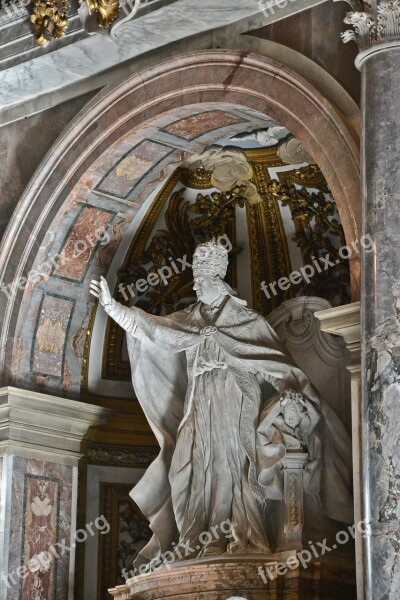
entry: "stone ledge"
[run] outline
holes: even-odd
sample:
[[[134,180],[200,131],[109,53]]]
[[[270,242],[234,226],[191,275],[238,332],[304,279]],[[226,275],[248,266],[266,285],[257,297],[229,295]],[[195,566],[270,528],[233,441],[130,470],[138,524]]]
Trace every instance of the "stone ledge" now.
[[[361,302],[354,303],[315,312],[314,315],[321,323],[321,331],[325,331],[334,335],[339,335],[343,337],[347,345],[351,347],[360,345],[361,336],[360,315]]]
[[[73,400],[10,387],[0,388],[0,455],[13,454],[38,458],[48,458],[49,454],[60,462],[65,462],[69,464],[76,464],[81,456],[81,442],[89,427],[105,422],[111,411],[107,409]]]

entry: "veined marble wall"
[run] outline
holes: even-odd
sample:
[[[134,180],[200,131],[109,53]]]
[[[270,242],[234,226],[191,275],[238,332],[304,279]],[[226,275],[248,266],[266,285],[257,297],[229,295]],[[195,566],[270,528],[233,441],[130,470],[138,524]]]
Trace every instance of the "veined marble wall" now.
[[[72,100],[51,108],[46,111],[0,127],[0,239],[1,239],[17,203],[28,184],[36,169],[62,131],[83,106],[91,99],[95,92],[90,92]]]
[[[90,425],[100,423],[107,411],[81,403],[12,388],[1,388],[0,393],[0,471],[1,475],[0,498],[0,600],[71,600],[73,596],[73,584],[75,565],[75,549],[80,540],[76,527],[78,480],[78,462],[81,456],[80,449],[82,439]]]
[[[9,516],[9,534],[6,539],[4,549],[8,554],[8,564],[7,600],[55,600],[68,598],[70,562],[74,560],[74,552],[62,552],[59,545],[64,540],[68,547],[72,547],[71,535],[74,528],[74,512],[72,508],[73,484],[76,488],[76,467],[44,461],[40,461],[17,456],[8,456],[9,472],[12,472],[11,495],[12,499]]]

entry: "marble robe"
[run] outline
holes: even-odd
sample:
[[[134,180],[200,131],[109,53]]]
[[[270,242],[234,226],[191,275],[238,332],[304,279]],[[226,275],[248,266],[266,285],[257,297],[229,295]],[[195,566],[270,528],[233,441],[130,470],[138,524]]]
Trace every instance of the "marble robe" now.
[[[279,395],[288,388],[302,393],[313,406],[315,413],[321,413],[320,399],[304,373],[294,364],[274,331],[262,316],[228,296],[214,322],[206,322],[202,315],[201,301],[166,317],[149,315],[140,309],[125,307],[114,301],[105,308],[109,315],[126,330],[135,392],[160,445],[160,453],[130,494],[149,521],[154,536],[142,551],[138,563],[151,560],[172,547],[172,543],[187,542],[195,549],[202,532],[213,532],[213,528],[229,518],[232,525],[232,539],[213,539],[210,545],[223,551],[245,553],[266,553],[270,551],[267,529],[266,499],[276,499],[276,492],[261,483],[269,479],[264,475],[282,459],[282,448],[265,436],[280,410]],[[345,492],[337,501],[330,518],[341,520],[351,499],[349,464],[341,474]],[[344,427],[332,412],[335,426],[345,440]],[[319,449],[323,443],[318,437]],[[314,459],[320,461],[320,453]]]

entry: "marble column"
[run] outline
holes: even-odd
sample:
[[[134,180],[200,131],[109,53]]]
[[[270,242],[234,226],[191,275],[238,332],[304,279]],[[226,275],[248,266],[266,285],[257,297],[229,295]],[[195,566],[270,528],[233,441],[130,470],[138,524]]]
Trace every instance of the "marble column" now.
[[[360,303],[356,302],[351,304],[319,311],[313,314],[320,321],[320,331],[342,337],[349,353],[348,364],[347,368],[351,375],[351,404],[352,438],[353,482],[354,506],[354,520],[356,524],[363,520],[363,500],[362,443],[362,423],[363,425],[361,390],[361,342]],[[367,560],[364,554],[365,549],[362,536],[365,528],[361,526],[355,530],[356,571],[357,577],[357,599],[361,600],[365,598],[364,587],[364,573],[367,566]]]
[[[0,390],[0,600],[10,600],[38,598],[45,600],[73,600],[73,590],[76,542],[83,537],[83,532],[76,536],[77,490],[77,475],[78,463],[81,457],[81,442],[89,427],[103,422],[109,413],[106,409],[63,398],[7,387]]]
[[[362,253],[362,376],[363,422],[362,450],[364,465],[364,517],[370,525],[370,534],[365,541],[366,547],[365,598],[369,600],[397,600],[400,596],[400,445],[399,430],[400,408],[400,372],[399,367],[400,345],[400,164],[400,129],[399,106],[400,82],[400,5],[397,0],[379,0],[364,5],[361,11],[349,13],[344,21],[355,28],[342,34],[344,41],[355,40],[361,50],[355,62],[362,75],[362,200],[363,214],[362,233],[375,241],[375,251]]]

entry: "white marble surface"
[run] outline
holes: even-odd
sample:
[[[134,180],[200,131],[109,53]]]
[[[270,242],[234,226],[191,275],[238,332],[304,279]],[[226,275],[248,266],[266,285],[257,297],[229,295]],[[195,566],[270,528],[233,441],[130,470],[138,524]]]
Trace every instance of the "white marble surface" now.
[[[287,8],[278,9],[267,19],[260,10],[257,0],[220,0],[217,6],[214,0],[205,0],[200,5],[194,0],[179,0],[178,2],[128,23],[120,28],[117,42],[103,36],[95,35],[1,72],[0,125],[38,112],[88,91],[116,81],[121,75],[121,68],[126,68],[126,74],[141,70],[146,64],[137,60],[133,65],[127,63],[157,49],[157,63],[161,58],[160,48],[164,48],[161,55],[166,58],[171,50],[164,51],[169,44],[185,41],[181,47],[175,48],[175,52],[212,46],[212,35],[207,35],[192,42],[188,38],[234,24],[234,33],[240,33],[288,16],[288,11],[297,12],[318,4],[321,0],[307,0],[301,3],[289,3]],[[147,64],[154,58],[146,57]]]
[[[355,345],[359,348],[361,335],[360,324],[360,313],[361,305],[359,301],[351,304],[332,308],[315,312],[315,316],[321,323],[321,331],[327,332],[337,336],[342,336],[350,349]]]
[[[355,523],[361,522],[363,518],[363,493],[362,466],[363,455],[362,450],[362,415],[361,380],[361,317],[360,313],[361,305],[359,301],[351,304],[319,311],[313,314],[320,322],[321,331],[329,333],[336,337],[341,336],[344,340],[351,356],[351,365],[347,366],[351,374],[351,400],[352,422],[353,486],[354,502],[354,511]],[[355,542],[357,585],[358,598],[361,600],[365,599],[364,572],[366,571],[368,558],[365,554],[362,537],[358,531]]]
[[[9,454],[52,461],[61,464],[77,465],[81,457],[80,448],[82,439],[90,426],[104,422],[110,411],[104,408],[76,401],[10,387],[0,388],[0,455]]]
[[[160,453],[130,494],[148,520],[155,535],[137,559],[137,566],[150,556],[158,557],[176,542],[191,541],[193,555],[249,553],[262,554],[293,543],[301,545],[301,540],[282,537],[278,544],[266,515],[269,501],[284,501],[281,461],[293,449],[304,449],[310,459],[304,470],[304,490],[297,482],[296,489],[313,498],[308,504],[304,530],[305,541],[312,536],[314,523],[321,522],[319,534],[329,535],[323,515],[337,521],[352,523],[351,475],[348,467],[351,460],[350,439],[341,422],[311,385],[305,373],[296,364],[264,318],[249,310],[224,281],[228,262],[228,248],[214,240],[197,246],[192,261],[194,284],[198,302],[167,317],[153,316],[136,307],[123,306],[112,298],[105,278],[91,282],[91,291],[109,316],[127,332],[127,342],[134,389],[160,445]],[[306,314],[305,324],[296,317],[304,313],[304,301],[296,298],[293,323],[287,330],[295,340],[310,329],[311,311]],[[234,523],[233,542],[223,538],[212,539],[215,527],[225,522]],[[328,304],[313,299],[317,309]],[[202,549],[203,532],[210,534]],[[299,516],[302,512],[300,500],[296,500]],[[324,481],[323,493],[319,483],[308,483]]]
[[[350,375],[347,369],[350,359],[346,346],[342,339],[337,334],[334,338],[324,329],[316,317],[323,314],[341,313],[344,307],[332,308],[327,300],[315,297],[297,297],[284,302],[268,316],[268,321],[275,330],[298,366],[305,372],[316,389],[338,415],[350,434],[351,432],[351,414]]]

